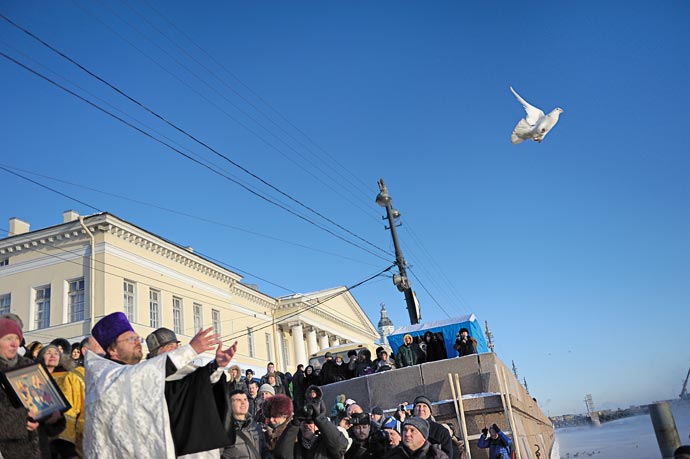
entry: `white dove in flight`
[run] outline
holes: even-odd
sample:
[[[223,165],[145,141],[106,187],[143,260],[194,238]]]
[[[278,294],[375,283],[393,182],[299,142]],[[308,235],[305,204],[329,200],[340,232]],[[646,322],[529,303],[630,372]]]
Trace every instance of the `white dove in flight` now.
[[[557,123],[560,115],[564,111],[560,108],[555,108],[547,115],[541,110],[531,105],[527,102],[511,87],[509,88],[525,109],[527,116],[519,121],[512,132],[511,141],[514,144],[518,144],[526,140],[531,139],[537,142],[541,143],[546,135]]]

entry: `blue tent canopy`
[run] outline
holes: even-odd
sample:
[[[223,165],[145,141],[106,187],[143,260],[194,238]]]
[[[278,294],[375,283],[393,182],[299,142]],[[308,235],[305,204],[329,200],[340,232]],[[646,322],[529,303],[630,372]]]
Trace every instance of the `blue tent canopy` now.
[[[397,329],[392,334],[387,337],[394,356],[399,347],[403,345],[403,339],[404,335],[409,334],[413,337],[420,337],[420,342],[425,332],[430,331],[434,333],[442,333],[446,350],[448,357],[453,357],[457,356],[457,352],[453,347],[459,329],[463,327],[469,329],[469,335],[477,341],[477,353],[489,352],[481,327],[473,313],[468,315],[442,320],[413,325],[404,326]]]

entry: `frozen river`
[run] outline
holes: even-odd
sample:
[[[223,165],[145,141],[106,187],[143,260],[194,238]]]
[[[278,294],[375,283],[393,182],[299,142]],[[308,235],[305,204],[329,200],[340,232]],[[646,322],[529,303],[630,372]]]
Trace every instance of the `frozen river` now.
[[[556,430],[557,445],[554,449],[553,459],[591,458],[596,459],[656,459],[661,457],[654,430],[649,415],[639,415],[602,424],[600,428],[586,427],[571,427]],[[690,403],[671,405],[680,438],[682,444],[690,444]]]

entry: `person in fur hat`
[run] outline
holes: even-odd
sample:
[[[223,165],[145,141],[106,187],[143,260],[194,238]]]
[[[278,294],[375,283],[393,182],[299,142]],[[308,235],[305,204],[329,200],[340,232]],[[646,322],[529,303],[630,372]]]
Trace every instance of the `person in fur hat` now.
[[[293,422],[293,404],[291,399],[287,396],[283,394],[278,394],[265,401],[262,409],[266,418],[268,425],[267,433],[268,447],[274,459],[285,458],[293,458],[293,451],[294,439],[297,434],[298,428],[298,424]]]
[[[458,353],[458,357],[462,357],[467,355],[476,354],[477,352],[477,341],[469,335],[469,330],[463,327],[459,331],[456,337],[454,348]]]

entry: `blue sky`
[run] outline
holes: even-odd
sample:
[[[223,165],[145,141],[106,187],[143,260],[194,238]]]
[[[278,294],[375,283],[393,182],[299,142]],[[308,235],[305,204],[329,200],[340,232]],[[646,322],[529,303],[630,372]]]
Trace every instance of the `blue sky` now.
[[[404,225],[398,229],[425,321],[473,312],[493,329],[497,352],[509,366],[512,359],[548,415],[583,411],[587,392],[602,409],[677,397],[690,362],[690,200],[690,60],[690,5],[686,2],[574,2],[568,5],[531,2],[195,2],[1,2],[1,12],[142,103],[286,193],[390,254],[393,247],[375,202],[378,178],[384,177]],[[179,243],[191,246],[249,274],[244,279],[274,296],[353,284],[387,267],[394,258],[336,228],[337,232],[369,251],[348,244],[176,154],[3,58],[0,62],[0,159],[0,164]],[[101,84],[4,21],[0,20],[0,50],[110,110],[109,104],[171,139],[174,143],[324,226],[333,226],[261,184]],[[0,170],[6,193],[0,200],[0,222],[16,216],[29,221],[34,229],[60,223],[63,209],[92,213],[91,209]],[[542,144],[510,145],[510,132],[525,112],[509,91],[510,84],[530,103],[547,112],[559,105],[566,111]],[[404,300],[388,278],[380,278],[352,291],[374,323],[382,301],[397,326],[408,323]],[[132,199],[190,214],[196,219],[139,204]]]

